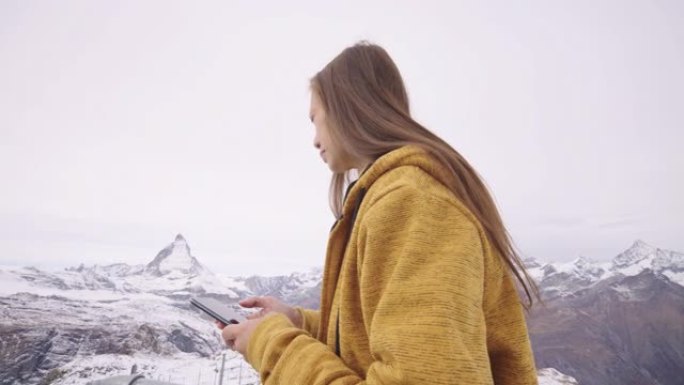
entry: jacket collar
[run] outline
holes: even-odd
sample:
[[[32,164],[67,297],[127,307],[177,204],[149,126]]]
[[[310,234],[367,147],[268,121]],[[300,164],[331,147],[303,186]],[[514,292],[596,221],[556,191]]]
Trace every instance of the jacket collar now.
[[[443,183],[446,179],[446,174],[444,168],[437,163],[425,150],[413,145],[408,145],[389,152],[383,155],[372,163],[360,176],[357,180],[351,183],[347,189],[342,212],[343,217],[349,215],[355,210],[356,203],[362,191],[367,191],[373,183],[383,175],[389,171],[402,166],[414,166],[419,168],[431,175]]]

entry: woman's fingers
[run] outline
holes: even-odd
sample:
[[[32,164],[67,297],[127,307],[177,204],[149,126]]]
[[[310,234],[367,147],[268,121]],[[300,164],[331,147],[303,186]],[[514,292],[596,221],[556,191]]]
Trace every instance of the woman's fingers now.
[[[240,326],[241,325],[236,324],[234,325],[229,325],[223,328],[222,331],[222,337],[227,346],[233,349],[234,344],[235,340],[239,334]]]
[[[222,329],[224,329],[226,325],[220,321],[216,320],[214,322],[217,327],[217,328]]]
[[[268,296],[254,296],[243,299],[238,303],[245,308],[259,308],[259,311],[250,314],[245,317],[249,320],[260,318],[271,312],[280,312],[286,314],[289,307],[284,305],[276,298]]]
[[[245,355],[251,336],[255,329],[264,319],[257,319],[255,320],[247,320],[239,324],[235,324],[227,325],[222,331],[222,337],[227,346],[233,350],[241,354]]]
[[[260,307],[264,307],[263,298],[264,297],[249,297],[240,301],[239,302],[240,306],[247,308]]]

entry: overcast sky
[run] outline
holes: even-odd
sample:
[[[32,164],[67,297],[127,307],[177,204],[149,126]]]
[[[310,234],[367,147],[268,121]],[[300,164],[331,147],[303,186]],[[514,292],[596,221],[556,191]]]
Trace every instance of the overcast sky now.
[[[445,138],[473,164],[492,189],[513,238],[524,255],[548,261],[568,261],[580,255],[607,261],[639,239],[659,247],[684,251],[684,3],[680,1],[407,1],[311,2],[39,1],[0,0],[0,264],[58,268],[82,264],[147,263],[180,232],[201,262],[216,271],[233,275],[282,274],[323,264],[327,234],[333,220],[327,197],[330,173],[313,147],[313,127],[308,120],[308,79],[345,47],[366,38],[385,47],[396,61],[407,82],[414,118]]]

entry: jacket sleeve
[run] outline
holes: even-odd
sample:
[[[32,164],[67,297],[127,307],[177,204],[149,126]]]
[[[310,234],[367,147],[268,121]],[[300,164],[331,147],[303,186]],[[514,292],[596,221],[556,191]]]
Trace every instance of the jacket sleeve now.
[[[479,231],[470,218],[452,202],[424,193],[412,187],[401,187],[373,202],[359,222],[358,261],[365,325],[370,341],[370,352],[374,360],[363,380],[326,346],[301,329],[296,328],[282,315],[269,316],[254,332],[248,346],[247,359],[261,374],[263,384],[334,384],[493,384],[487,355],[482,305],[483,277],[483,254]]]
[[[296,309],[299,313],[302,320],[302,329],[303,329],[313,336],[317,336],[318,334],[320,319],[320,311],[317,310],[307,309],[300,307],[296,307]]]
[[[295,327],[284,314],[273,314],[267,316],[254,331],[249,341],[246,356],[247,361],[258,371],[263,385],[291,385],[328,384],[341,385],[364,384],[363,380],[343,363],[326,345],[313,337],[306,330]]]

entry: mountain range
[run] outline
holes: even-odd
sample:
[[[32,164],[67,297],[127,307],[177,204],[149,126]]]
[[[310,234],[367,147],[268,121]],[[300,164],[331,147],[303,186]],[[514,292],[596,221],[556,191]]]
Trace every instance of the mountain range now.
[[[631,247],[608,262],[597,263],[583,257],[566,264],[542,264],[532,260],[527,261],[531,273],[538,283],[545,302],[529,314],[528,323],[538,367],[552,367],[575,378],[581,385],[601,385],[612,384],[637,385],[648,384],[667,385],[684,384],[684,254],[657,248],[637,240]]]
[[[188,305],[190,296],[211,296],[237,308],[237,299],[252,295],[273,295],[289,303],[316,308],[319,302],[321,269],[275,277],[229,277],[211,272],[194,257],[186,240],[180,234],[148,264],[134,265],[80,266],[57,272],[48,272],[32,267],[0,269],[0,384],[28,383],[81,384],[99,378],[136,371],[154,379],[214,385],[219,374],[220,361],[225,358],[227,378],[241,378],[241,384],[258,383],[258,376],[237,355],[225,350],[215,327]],[[544,303],[530,311],[528,321],[541,384],[602,384],[679,384],[684,368],[684,255],[651,246],[638,240],[631,247],[608,262],[594,262],[582,257],[570,263],[544,263],[530,258],[525,261],[530,273],[538,283]]]

